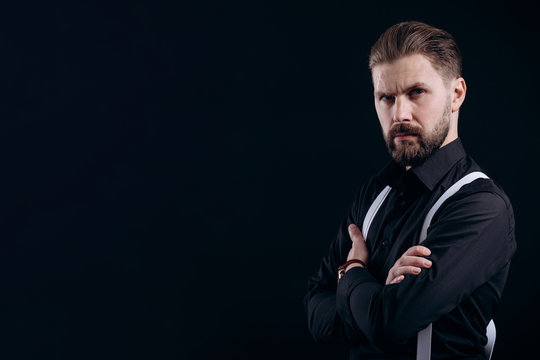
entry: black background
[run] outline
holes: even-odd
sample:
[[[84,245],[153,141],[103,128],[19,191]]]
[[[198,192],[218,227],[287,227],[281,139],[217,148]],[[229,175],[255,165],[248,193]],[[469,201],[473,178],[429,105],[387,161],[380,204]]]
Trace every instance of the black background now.
[[[255,1],[237,2],[118,2],[64,1],[19,3],[0,12],[1,70],[1,153],[0,357],[4,359],[242,359],[345,358],[341,346],[315,345],[308,332],[302,301],[307,282],[335,234],[356,189],[389,161],[373,106],[367,59],[370,46],[386,28],[400,21],[420,20],[453,33],[463,53],[468,95],[460,116],[460,135],[469,154],[504,188],[514,204],[518,246],[500,310],[495,319],[498,329],[493,359],[518,358],[536,350],[540,312],[536,299],[539,280],[537,226],[539,133],[538,12],[529,4],[514,2],[509,5],[466,3],[375,2]]]

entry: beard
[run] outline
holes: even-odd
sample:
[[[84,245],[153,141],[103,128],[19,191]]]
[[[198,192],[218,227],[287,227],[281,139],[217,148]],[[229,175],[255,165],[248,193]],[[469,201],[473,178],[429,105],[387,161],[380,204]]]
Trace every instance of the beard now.
[[[432,153],[441,147],[448,134],[450,125],[451,104],[449,99],[442,115],[431,132],[427,132],[422,128],[405,123],[399,123],[390,128],[387,135],[383,134],[390,154],[395,161],[402,167],[411,166],[418,166],[431,156]],[[397,134],[417,135],[414,140],[406,140],[400,141],[396,144],[395,139]]]

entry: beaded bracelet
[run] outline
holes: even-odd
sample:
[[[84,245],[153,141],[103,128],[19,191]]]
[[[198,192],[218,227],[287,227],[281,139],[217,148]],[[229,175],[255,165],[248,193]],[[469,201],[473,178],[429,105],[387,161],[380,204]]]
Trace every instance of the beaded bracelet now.
[[[350,265],[354,263],[359,263],[363,268],[367,269],[367,266],[365,262],[361,260],[357,259],[353,259],[349,260],[340,266],[338,268],[338,280],[340,280],[343,276],[345,273],[346,268]]]

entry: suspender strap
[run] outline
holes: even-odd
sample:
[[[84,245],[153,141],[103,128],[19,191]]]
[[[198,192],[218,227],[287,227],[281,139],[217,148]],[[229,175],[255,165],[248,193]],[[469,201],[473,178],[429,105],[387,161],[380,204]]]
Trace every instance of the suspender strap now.
[[[364,219],[362,230],[362,234],[365,240],[367,241],[368,232],[372,222],[374,218],[380,207],[386,198],[392,187],[386,186],[379,194],[371,205]]]
[[[416,360],[430,360],[431,353],[432,331],[432,322],[427,327],[419,332],[417,336],[417,355]]]
[[[428,213],[424,221],[421,231],[419,242],[420,244],[427,238],[427,230],[431,223],[433,216],[444,202],[458,191],[465,185],[470,183],[479,178],[489,178],[483,172],[472,172],[462,178],[454,184],[437,200]],[[432,324],[429,324],[427,327],[419,332],[417,338],[417,360],[429,360],[431,356],[432,328]]]

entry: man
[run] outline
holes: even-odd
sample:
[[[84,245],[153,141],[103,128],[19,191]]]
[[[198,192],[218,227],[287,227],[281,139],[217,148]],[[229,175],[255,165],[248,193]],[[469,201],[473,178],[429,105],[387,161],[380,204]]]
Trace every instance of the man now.
[[[513,212],[509,199],[495,182],[487,178],[478,179],[465,185],[441,205],[432,218],[425,240],[419,245],[421,229],[428,212],[447,189],[466,175],[482,170],[465,152],[458,134],[458,115],[466,93],[466,82],[461,76],[461,55],[453,37],[444,31],[419,22],[408,22],[395,25],[382,34],[372,48],[369,63],[373,81],[375,106],[385,140],[393,161],[359,190],[337,234],[315,275],[310,280],[305,302],[310,331],[317,342],[351,344],[351,359],[414,359],[417,352],[417,334],[432,323],[431,359],[485,359],[486,327],[496,311],[507,276],[511,257],[516,249]],[[363,235],[361,228],[371,205],[387,185],[390,190],[373,217],[368,231]]]

